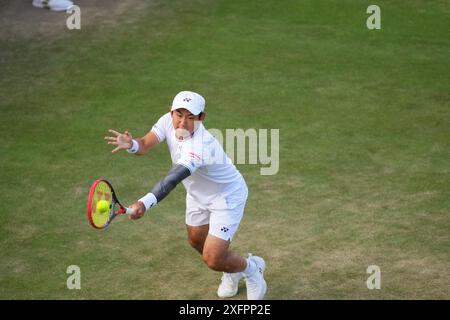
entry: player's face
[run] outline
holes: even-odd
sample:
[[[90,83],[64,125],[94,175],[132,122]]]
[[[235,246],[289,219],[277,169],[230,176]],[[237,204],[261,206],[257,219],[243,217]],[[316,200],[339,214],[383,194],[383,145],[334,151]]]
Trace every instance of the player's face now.
[[[194,115],[185,109],[182,108],[172,111],[172,119],[173,125],[175,129],[177,138],[180,139],[186,138],[186,136],[191,134],[195,131],[196,127],[196,123],[199,121],[199,117]]]

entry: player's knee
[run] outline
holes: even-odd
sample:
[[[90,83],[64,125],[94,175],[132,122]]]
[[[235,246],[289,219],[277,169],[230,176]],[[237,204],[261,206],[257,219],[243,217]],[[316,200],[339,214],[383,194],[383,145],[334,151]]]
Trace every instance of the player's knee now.
[[[191,246],[195,248],[198,244],[198,243],[199,242],[194,239],[190,237],[188,237],[187,240],[190,245]]]
[[[220,255],[213,254],[203,253],[202,258],[203,256],[203,261],[206,263],[209,268],[215,271],[223,271],[224,260],[222,256]]]
[[[188,243],[195,249],[201,253],[202,253],[203,249],[204,241],[203,241],[200,239],[195,238],[191,237],[188,237]]]

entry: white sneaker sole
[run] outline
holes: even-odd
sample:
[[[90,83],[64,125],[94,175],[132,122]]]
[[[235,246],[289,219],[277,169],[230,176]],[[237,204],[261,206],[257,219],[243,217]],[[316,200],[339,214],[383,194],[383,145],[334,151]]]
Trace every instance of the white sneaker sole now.
[[[74,5],[72,4],[67,6],[61,7],[57,6],[53,6],[49,4],[44,4],[41,2],[35,2],[33,1],[32,5],[35,7],[39,8],[43,8],[48,9],[52,11],[66,11]]]
[[[230,298],[236,296],[238,292],[238,290],[235,291],[235,292],[228,294],[219,294],[219,292],[217,292],[218,297],[223,298]]]

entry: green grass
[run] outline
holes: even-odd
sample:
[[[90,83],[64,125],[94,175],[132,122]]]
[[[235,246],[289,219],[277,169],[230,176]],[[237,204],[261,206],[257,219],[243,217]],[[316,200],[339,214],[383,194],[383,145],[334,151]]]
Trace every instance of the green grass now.
[[[108,229],[100,232],[89,227],[84,213],[89,184],[98,177],[110,178],[124,204],[136,200],[155,184],[171,166],[166,145],[141,158],[122,153],[113,156],[103,139],[107,129],[130,130],[136,137],[146,133],[167,108],[179,90],[200,91],[207,99],[207,128],[280,128],[280,171],[275,176],[260,176],[260,165],[238,165],[250,189],[246,213],[232,246],[237,252],[261,254],[267,260],[268,299],[449,299],[450,161],[450,53],[448,1],[378,1],[382,11],[382,30],[370,31],[365,28],[367,1],[246,1],[175,0],[155,2],[139,12],[131,11],[111,26],[94,25],[80,31],[65,31],[57,37],[42,35],[32,38],[2,34],[0,45],[0,123],[2,130],[0,149],[0,193],[3,207],[0,211],[0,299],[214,299],[220,275],[208,269],[187,242],[184,221],[184,188],[180,186],[141,221],[118,220]],[[73,263],[81,268],[81,290],[66,289],[66,268]],[[373,263],[381,268],[381,290],[366,289],[366,268]],[[244,285],[237,298],[246,299]]]

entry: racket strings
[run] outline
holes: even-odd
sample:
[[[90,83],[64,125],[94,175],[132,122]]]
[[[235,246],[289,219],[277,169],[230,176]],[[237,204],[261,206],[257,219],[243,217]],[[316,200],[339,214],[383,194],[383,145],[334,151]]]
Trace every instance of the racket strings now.
[[[109,224],[109,222],[113,213],[112,198],[112,190],[106,182],[102,181],[96,186],[94,193],[93,206],[92,210],[94,211],[92,216],[94,224],[98,227],[103,227]],[[96,204],[102,200],[106,200],[110,205],[110,210],[105,212],[101,212],[97,209]]]

